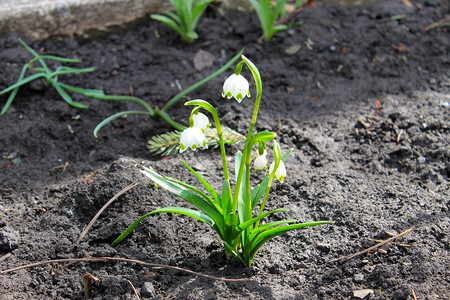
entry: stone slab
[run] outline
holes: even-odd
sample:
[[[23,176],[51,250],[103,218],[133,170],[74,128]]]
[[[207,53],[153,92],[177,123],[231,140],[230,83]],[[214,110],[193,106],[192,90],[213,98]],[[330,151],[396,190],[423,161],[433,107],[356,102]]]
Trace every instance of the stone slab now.
[[[27,37],[34,40],[40,40],[56,35],[66,35],[70,36],[81,35],[85,32],[91,30],[105,30],[111,26],[125,24],[144,17],[152,13],[159,13],[172,8],[169,0],[0,0],[0,35],[4,35],[7,32],[14,32],[23,37]],[[225,10],[244,10],[249,8],[248,0],[221,0],[222,6]]]

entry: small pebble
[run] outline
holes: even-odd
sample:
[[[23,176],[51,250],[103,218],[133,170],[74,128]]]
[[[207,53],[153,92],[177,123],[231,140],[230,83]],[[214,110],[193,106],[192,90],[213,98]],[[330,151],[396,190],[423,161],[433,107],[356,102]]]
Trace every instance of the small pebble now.
[[[426,159],[425,157],[421,156],[419,156],[418,159],[418,163],[421,164],[425,164],[427,160]]]
[[[390,229],[392,230],[385,230],[385,234],[390,237],[396,236],[398,233],[397,231]]]
[[[321,251],[325,252],[329,252],[331,247],[330,246],[329,244],[323,243],[317,243],[316,248]]]
[[[150,282],[145,282],[141,289],[141,295],[145,297],[154,297],[156,293],[153,284]]]
[[[379,248],[378,251],[378,253],[385,254],[387,254],[387,251],[385,249]]]
[[[291,55],[295,54],[301,49],[301,45],[293,45],[291,46],[286,49],[285,48],[285,53],[289,55]]]
[[[361,273],[357,273],[359,274],[355,274],[353,278],[353,280],[355,283],[359,283],[364,281],[364,275]]]
[[[5,251],[9,251],[14,249],[17,248],[19,243],[20,237],[18,232],[6,226],[1,229],[0,234],[0,250]]]
[[[302,284],[306,282],[306,276],[304,275],[300,275],[299,278],[299,282]]]

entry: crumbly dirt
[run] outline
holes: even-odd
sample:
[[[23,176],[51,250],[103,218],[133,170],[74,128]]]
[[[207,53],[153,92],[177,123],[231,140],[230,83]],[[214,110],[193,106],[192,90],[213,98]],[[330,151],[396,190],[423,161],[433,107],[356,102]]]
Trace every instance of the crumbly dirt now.
[[[130,237],[114,248],[109,245],[134,219],[158,207],[186,204],[155,186],[140,174],[137,165],[151,166],[162,174],[196,183],[194,179],[178,160],[182,157],[220,188],[221,168],[218,150],[186,152],[178,157],[161,158],[150,154],[146,148],[147,139],[172,129],[163,120],[131,115],[107,125],[95,139],[92,134],[94,127],[105,118],[119,111],[139,109],[135,104],[105,102],[74,96],[75,100],[90,105],[85,111],[71,107],[41,81],[23,87],[8,112],[0,118],[0,152],[4,158],[0,170],[0,238],[1,270],[51,259],[103,256],[135,259],[174,266],[217,277],[248,279],[243,282],[223,282],[174,270],[156,269],[134,263],[108,262],[51,263],[0,275],[1,299],[83,299],[82,277],[90,272],[100,280],[99,285],[91,284],[90,299],[135,299],[132,283],[142,299],[352,299],[356,290],[371,289],[365,299],[416,299],[449,299],[449,120],[449,27],[426,27],[449,16],[448,2],[443,0],[410,1],[389,1],[364,7],[321,6],[306,8],[293,21],[303,21],[303,25],[278,34],[268,43],[259,43],[260,28],[255,15],[239,15],[227,18],[210,16],[201,20],[198,40],[191,45],[184,44],[170,29],[149,20],[134,28],[87,39],[55,38],[29,45],[43,53],[82,59],[82,67],[95,66],[95,73],[59,78],[64,82],[86,88],[103,88],[107,94],[127,95],[131,93],[160,108],[175,94],[214,71],[241,49],[259,68],[263,78],[264,92],[257,129],[275,131],[283,150],[294,149],[287,165],[288,176],[283,184],[276,183],[266,208],[288,207],[290,211],[273,217],[305,220],[335,220],[335,224],[304,229],[280,236],[262,247],[250,269],[225,259],[222,245],[213,231],[205,225],[177,215],[158,215],[146,219]],[[220,98],[221,86],[230,70],[189,95],[186,99],[200,98],[212,101],[226,125],[244,134],[251,116],[252,99],[245,99],[241,104]],[[17,43],[18,35],[10,33],[0,38],[0,89],[15,82],[21,67],[31,56]],[[140,184],[121,196],[105,210],[83,240],[79,240],[80,233],[103,205],[117,193],[136,179]],[[378,242],[412,227],[416,228],[396,242],[342,262],[335,260],[373,246]],[[195,69],[193,59],[200,49],[214,55],[213,65],[200,71]],[[186,123],[190,111],[181,100],[168,113],[177,121]],[[242,143],[227,147],[231,164],[233,154],[243,147]],[[21,159],[16,165],[6,157],[12,154]],[[254,174],[254,184],[262,175]]]

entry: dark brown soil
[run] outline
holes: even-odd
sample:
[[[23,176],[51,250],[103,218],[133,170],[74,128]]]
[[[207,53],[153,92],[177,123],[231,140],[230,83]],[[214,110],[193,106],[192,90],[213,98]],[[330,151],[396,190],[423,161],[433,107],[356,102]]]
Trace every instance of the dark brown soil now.
[[[449,16],[448,2],[443,0],[418,0],[411,9],[400,1],[389,1],[367,7],[349,8],[320,6],[306,9],[295,18],[304,25],[278,34],[269,43],[259,44],[260,28],[255,15],[201,19],[200,39],[187,46],[168,27],[148,21],[134,29],[93,39],[60,38],[29,44],[43,53],[83,59],[83,67],[93,66],[97,69],[91,74],[59,78],[64,82],[86,88],[103,88],[107,94],[128,95],[132,89],[135,95],[158,107],[179,92],[178,84],[185,88],[216,70],[244,46],[246,55],[258,66],[263,76],[264,94],[257,129],[275,131],[284,151],[293,147],[293,154],[287,164],[288,177],[283,184],[276,183],[267,208],[287,207],[291,210],[282,217],[304,220],[335,220],[335,224],[288,233],[268,243],[256,255],[253,268],[245,268],[236,262],[225,260],[222,246],[215,233],[205,225],[177,215],[159,215],[146,219],[129,238],[113,249],[109,245],[132,221],[147,212],[162,206],[185,204],[142,177],[135,165],[151,166],[162,174],[196,182],[175,156],[165,159],[151,155],[146,148],[147,139],[172,129],[162,121],[135,115],[115,121],[104,128],[97,139],[92,136],[93,128],[106,117],[120,111],[139,108],[129,103],[109,103],[75,96],[75,100],[88,104],[90,108],[82,110],[69,107],[55,91],[38,82],[21,89],[10,110],[0,118],[0,153],[5,157],[14,152],[21,161],[15,165],[5,158],[0,169],[0,249],[2,270],[48,259],[106,256],[129,258],[177,266],[217,277],[248,278],[246,282],[225,283],[173,270],[153,269],[136,264],[113,262],[53,263],[0,275],[1,299],[82,299],[84,295],[81,282],[84,275],[90,272],[101,280],[91,288],[91,299],[135,299],[131,281],[142,298],[197,299],[351,299],[355,290],[372,289],[373,293],[364,299],[414,299],[449,299],[449,130],[449,58],[450,40],[447,26],[423,31],[424,27]],[[220,98],[221,86],[230,70],[188,96],[209,100],[216,106],[226,125],[244,134],[251,115],[252,99],[240,103]],[[31,57],[17,42],[18,37],[11,33],[0,38],[0,90],[14,83],[22,66]],[[183,153],[182,158],[205,174],[206,178],[220,186],[219,150]],[[399,233],[411,227],[417,228],[394,243],[344,262],[331,262],[376,244],[372,239],[386,239],[389,233]],[[103,214],[84,239],[79,241],[79,235],[100,208],[115,194],[135,180],[141,183],[116,200]],[[216,57],[213,66],[200,71],[194,69],[193,58],[201,48]],[[168,112],[177,120],[186,123],[190,111],[181,101]],[[243,145],[228,146],[229,160]],[[298,52],[287,54],[286,50],[295,45],[302,46]]]

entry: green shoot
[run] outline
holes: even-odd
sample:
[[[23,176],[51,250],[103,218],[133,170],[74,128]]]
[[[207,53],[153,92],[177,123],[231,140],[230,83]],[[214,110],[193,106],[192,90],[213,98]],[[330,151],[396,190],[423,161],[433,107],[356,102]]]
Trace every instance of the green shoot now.
[[[285,30],[289,27],[284,24],[276,24],[280,17],[284,17],[286,14],[284,6],[287,0],[277,0],[274,6],[272,3],[273,1],[269,0],[249,0],[256,12],[263,30],[263,34],[265,42],[269,41],[276,32]]]
[[[199,19],[202,14],[209,4],[215,0],[170,0],[175,9],[175,13],[168,11],[164,12],[163,15],[153,14],[151,16],[152,19],[159,21],[170,27],[178,33],[187,43],[191,43],[198,38],[198,34],[195,31]]]

